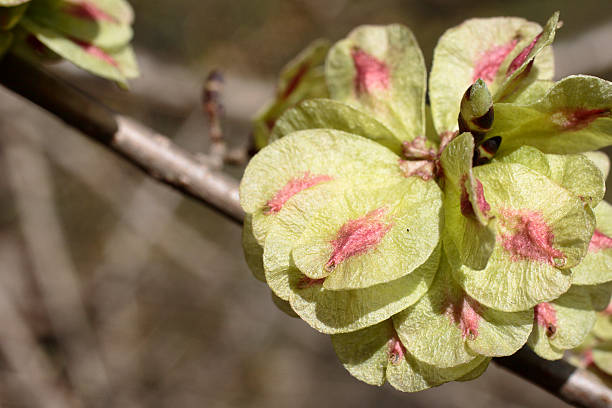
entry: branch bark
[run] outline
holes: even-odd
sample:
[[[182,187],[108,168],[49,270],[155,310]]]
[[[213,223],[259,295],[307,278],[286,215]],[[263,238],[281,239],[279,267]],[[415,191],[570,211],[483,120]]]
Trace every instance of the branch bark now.
[[[44,108],[90,137],[102,143],[158,180],[214,208],[235,222],[242,223],[244,214],[239,204],[237,181],[220,172],[213,171],[194,155],[173,144],[169,139],[123,116],[116,114],[92,98],[55,77],[13,56],[7,56],[0,64],[0,82],[6,87]],[[574,367],[563,361],[550,362],[539,358],[526,347],[512,356],[493,359],[500,365],[567,402],[579,407],[612,407],[612,391],[589,372]]]
[[[88,95],[44,71],[12,55],[6,55],[0,65],[0,82],[6,87],[44,108],[90,137],[107,146],[155,178],[184,193],[208,204],[235,221],[242,222],[244,214],[239,204],[237,183],[234,179],[220,172],[212,170],[196,155],[190,153],[173,144],[169,139],[143,126],[128,118],[117,114]]]

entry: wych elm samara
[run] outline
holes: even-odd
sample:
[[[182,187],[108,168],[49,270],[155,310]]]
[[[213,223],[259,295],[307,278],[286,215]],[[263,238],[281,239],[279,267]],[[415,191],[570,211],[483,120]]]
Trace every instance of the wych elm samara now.
[[[595,77],[578,75],[553,82],[553,40],[560,23],[556,12],[543,27],[520,18],[471,19],[445,32],[437,44],[427,88],[425,62],[412,32],[402,25],[360,26],[333,46],[319,40],[286,67],[280,81],[276,100],[256,119],[255,137],[261,151],[249,162],[240,187],[241,204],[247,215],[243,236],[246,259],[255,276],[269,285],[276,304],[287,313],[298,316],[319,332],[329,334],[340,361],[353,376],[367,383],[381,385],[387,382],[401,391],[418,391],[453,380],[470,380],[483,373],[492,357],[511,355],[526,343],[543,358],[556,359],[582,342],[595,322],[597,312],[608,305],[612,275],[612,209],[603,199],[609,166],[608,158],[595,150],[612,144],[612,83]]]
[[[35,63],[50,62],[65,58],[79,67],[99,76],[115,81],[123,87],[127,87],[127,80],[139,76],[138,68],[130,42],[132,37],[133,10],[127,1],[123,0],[0,0],[0,59],[5,53],[10,52]]]

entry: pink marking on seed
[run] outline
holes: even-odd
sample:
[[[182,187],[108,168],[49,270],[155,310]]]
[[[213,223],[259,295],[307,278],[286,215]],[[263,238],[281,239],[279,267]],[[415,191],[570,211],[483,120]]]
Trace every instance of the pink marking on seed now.
[[[78,45],[87,53],[94,57],[104,61],[113,66],[118,67],[118,62],[114,59],[102,49],[88,42],[80,40],[75,38],[71,38],[71,42],[72,41]]]
[[[610,109],[591,109],[578,108],[574,109],[563,109],[556,112],[551,115],[551,120],[563,130],[570,131],[576,131],[585,128],[591,124],[592,122],[601,117],[608,117],[611,113]]]
[[[517,38],[512,40],[512,41],[506,44],[494,46],[480,55],[475,64],[472,78],[472,82],[474,82],[480,78],[490,84],[494,79],[500,66],[506,57],[515,47],[518,42]]]
[[[388,343],[388,350],[389,360],[391,364],[396,365],[400,363],[405,354],[405,348],[395,333]]]
[[[272,130],[274,128],[276,121],[275,119],[269,119],[265,121],[266,127],[270,130]]]
[[[612,238],[606,235],[598,230],[596,228],[589,244],[588,251],[591,252],[597,252],[601,250],[606,249],[612,248]]]
[[[467,179],[467,175],[465,173],[460,180],[461,190],[460,207],[462,215],[466,217],[475,217],[475,213],[472,204],[469,199],[469,194],[465,186],[465,183]]]
[[[467,175],[463,174],[461,181],[461,193],[460,206],[462,214],[467,217],[474,217],[475,214],[472,203],[469,199],[469,194],[465,186],[465,183],[467,179]],[[484,195],[484,189],[482,183],[475,177],[476,185],[475,189],[478,209],[486,218],[491,208]]]
[[[513,60],[510,64],[506,72],[506,76],[510,76],[525,62],[529,54],[533,49],[543,33],[540,33],[533,39],[531,43],[522,50]]]
[[[288,85],[282,95],[282,99],[287,99],[295,90],[301,81],[304,77],[309,68],[309,64],[305,63],[300,66],[300,67],[295,75],[291,79]]]
[[[393,224],[382,222],[387,210],[384,206],[368,213],[363,217],[346,222],[339,230],[336,236],[331,242],[333,250],[329,260],[324,267],[328,270],[331,270],[347,259],[353,256],[365,253],[377,246],[392,226]]]
[[[585,366],[583,367],[588,367],[594,365],[594,362],[592,350],[589,349],[582,353],[582,364]]]
[[[266,207],[264,211],[265,214],[270,214],[279,212],[287,201],[295,195],[307,189],[322,183],[333,180],[333,177],[326,175],[312,175],[307,171],[300,177],[292,179],[288,182],[266,203]]]
[[[607,315],[612,315],[612,301],[602,312],[602,314]]]
[[[444,312],[454,324],[458,325],[464,339],[466,338],[473,340],[477,338],[479,334],[478,330],[479,326],[479,322],[481,318],[480,313],[480,305],[474,300],[467,295],[464,294],[460,300],[456,301],[449,301],[445,308]]]
[[[476,182],[476,190],[477,204],[480,211],[485,217],[489,215],[489,210],[490,212],[491,208],[484,195],[484,189],[482,184],[479,179],[475,178]]]
[[[88,1],[84,1],[76,3],[66,3],[63,8],[65,12],[73,16],[78,18],[85,19],[93,21],[106,21],[115,23],[119,22],[115,17],[109,14],[102,10],[94,4]]]
[[[536,211],[524,210],[505,209],[501,211],[501,225],[509,232],[505,233],[501,233],[500,237],[504,249],[510,253],[513,261],[530,260],[548,263],[554,266],[563,266],[558,264],[561,262],[564,264],[565,258],[562,252],[552,246],[554,235],[551,229],[544,220],[542,214]]]
[[[538,325],[546,330],[546,335],[549,337],[553,337],[557,330],[557,321],[556,312],[554,308],[548,303],[544,302],[537,304],[534,308],[534,320]]]
[[[358,48],[354,48],[351,53],[356,71],[355,83],[355,87],[357,94],[368,93],[375,91],[388,89],[390,80],[389,70],[386,64],[375,57]]]
[[[310,288],[317,285],[322,285],[325,279],[326,278],[317,279],[313,279],[309,277],[305,276],[303,276],[300,280],[297,285],[299,289],[305,289]]]

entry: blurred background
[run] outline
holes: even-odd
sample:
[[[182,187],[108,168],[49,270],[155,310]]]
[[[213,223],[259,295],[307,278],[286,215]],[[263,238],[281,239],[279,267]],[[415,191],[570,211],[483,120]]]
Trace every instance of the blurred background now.
[[[252,277],[242,258],[240,227],[200,204],[148,179],[140,171],[28,102],[0,88],[0,260],[0,405],[4,407],[329,407],[474,407],[565,406],[562,402],[492,364],[480,379],[467,383],[453,383],[416,394],[402,394],[387,386],[378,389],[353,379],[338,362],[328,337],[283,314],[272,304],[267,287]],[[247,143],[252,115],[274,94],[275,78],[282,65],[316,37],[339,39],[358,24],[400,22],[411,27],[420,43],[429,67],[435,43],[444,30],[470,17],[513,15],[542,23],[557,9],[564,23],[555,43],[558,77],[584,72],[612,80],[612,2],[608,0],[477,1],[467,0],[374,1],[322,0],[131,0],[136,12],[134,42],[143,74],[127,92],[63,63],[49,68],[78,85],[120,112],[134,117],[194,152],[208,152],[207,127],[199,97],[204,79],[213,67],[224,71],[225,134],[233,147]],[[242,169],[230,166],[227,170],[239,179]]]

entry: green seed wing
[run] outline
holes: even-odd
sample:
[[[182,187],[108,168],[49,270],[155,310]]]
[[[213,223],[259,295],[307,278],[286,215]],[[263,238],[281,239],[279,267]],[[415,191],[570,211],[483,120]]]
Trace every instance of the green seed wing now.
[[[490,357],[510,355],[517,351],[527,340],[532,327],[533,315],[532,311],[514,312],[503,312],[494,310],[480,304],[465,294],[461,287],[451,278],[451,267],[447,260],[443,258],[440,269],[428,293],[415,304],[394,317],[394,322],[398,335],[409,352],[419,360],[439,367],[451,367],[470,362],[475,356],[482,355]]]
[[[63,1],[52,5],[34,2],[28,9],[28,18],[40,25],[62,33],[67,37],[83,41],[104,49],[118,49],[129,43],[133,35],[131,25],[122,22],[98,5],[95,1],[84,4],[70,1]]]
[[[389,343],[393,336],[393,327],[389,319],[376,325],[357,331],[349,333],[332,335],[331,338],[334,350],[341,362],[350,374],[356,378],[368,384],[381,386],[385,383],[387,366],[389,363]]]
[[[593,307],[589,291],[580,286],[572,286],[569,291],[554,301],[536,307],[532,333],[529,338],[529,346],[538,354],[547,359],[557,359],[562,357],[562,352],[579,346],[586,338],[595,323],[596,317],[596,312]]]
[[[286,314],[291,317],[297,318],[299,317],[292,308],[288,301],[284,300],[279,297],[273,292],[271,290],[271,297],[273,302],[278,309],[282,311]]]
[[[290,284],[292,292],[289,300],[292,307],[301,318],[318,331],[330,334],[352,332],[378,323],[405,309],[415,303],[427,292],[436,273],[440,257],[440,251],[439,246],[424,263],[411,273],[393,281],[361,289],[345,290],[338,291],[325,289],[321,284],[304,285],[304,275],[294,268],[289,273]]]
[[[395,388],[404,392],[416,392],[443,384],[452,381],[461,381],[466,376],[472,376],[483,373],[483,365],[488,364],[490,358],[481,356],[476,358],[468,363],[456,367],[446,368],[440,368],[422,362],[408,354],[396,365],[389,365],[387,369],[387,381]]]
[[[257,241],[253,235],[252,226],[252,215],[246,214],[244,219],[242,233],[242,243],[245,260],[254,277],[262,282],[266,282],[266,281],[263,263],[263,248]]]
[[[399,337],[409,353],[422,362],[438,367],[445,368],[454,367],[470,362],[476,358],[478,354],[470,351],[465,343],[461,328],[453,321],[455,317],[453,307],[455,302],[461,298],[462,290],[450,278],[448,261],[443,258],[439,271],[429,291],[414,305],[395,316],[393,320]]]
[[[32,0],[0,0],[0,7],[11,7],[16,6],[30,2]]]
[[[523,165],[545,176],[558,185],[568,191],[574,196],[589,204],[593,209],[602,200],[605,193],[605,180],[601,170],[595,162],[583,154],[567,154],[563,155],[545,154],[532,146],[523,146],[516,150],[495,160],[500,163],[514,163]],[[590,156],[597,160],[600,165],[604,165],[602,158],[589,151]]]
[[[129,2],[124,0],[95,0],[95,4],[102,10],[112,16],[118,21],[123,24],[132,24],[134,20],[134,12]]]
[[[296,132],[267,147],[251,160],[245,171],[240,187],[241,204],[246,213],[253,213],[253,233],[258,242],[263,245],[267,233],[273,220],[287,199],[306,190],[324,185],[333,181],[350,183],[358,181],[366,185],[374,183],[383,184],[396,182],[404,178],[398,166],[399,157],[383,146],[359,136],[329,129],[313,129]]]
[[[425,134],[425,103],[426,71],[423,56],[414,36],[408,28],[398,24],[384,26],[362,26],[355,29],[343,40],[337,43],[330,49],[325,68],[327,82],[332,99],[348,103],[372,115],[390,129],[399,139],[408,141]]]
[[[607,308],[610,303],[612,296],[612,281],[603,283],[591,285],[572,285],[577,286],[588,292],[591,300],[592,305],[594,310],[599,312],[603,311]]]
[[[536,37],[532,39],[532,42],[522,49],[520,54],[511,62],[507,69],[505,77],[498,76],[496,79],[497,85],[497,89],[494,93],[494,101],[504,100],[531,82],[537,79],[552,79],[554,72],[554,63],[552,53],[550,46],[554,40],[556,31],[559,25],[559,12],[557,11],[550,17],[542,31]],[[541,56],[538,64],[534,64],[536,56]]]
[[[599,168],[589,159],[583,155],[579,154],[558,155],[548,154],[546,156],[549,166],[551,172],[550,179],[559,185],[562,186],[591,207],[594,208],[600,203],[604,196],[605,192],[605,180]]]
[[[510,152],[504,155],[497,155],[493,160],[494,163],[519,164],[529,168],[546,177],[550,178],[552,174],[547,156],[539,150],[530,146],[522,146],[517,149]]]
[[[36,23],[25,16],[20,23],[27,30],[36,36],[36,38],[53,51],[80,67],[96,75],[115,81],[120,84],[127,87],[127,79],[134,76],[137,72],[136,64],[129,46],[123,49],[116,51],[108,51],[95,46],[78,43],[51,29],[45,27]]]
[[[25,12],[28,9],[29,5],[27,2],[16,6],[6,7],[0,3],[0,30],[7,31],[13,29],[17,24],[23,16]]]
[[[455,131],[458,127],[457,120],[461,98],[468,87],[480,77],[485,81],[494,95],[498,89],[497,84],[505,77],[510,64],[541,30],[539,25],[520,18],[502,18],[471,19],[446,31],[439,40],[434,52],[434,58],[429,83],[429,93],[435,127],[439,134]],[[552,52],[546,50],[544,54],[538,57],[534,67],[538,72],[538,77],[542,79],[552,79]]]
[[[336,200],[343,190],[354,188],[349,185],[335,187],[333,182],[317,188],[307,190],[289,200],[275,219],[266,237],[263,260],[267,282],[276,295],[290,301],[291,305],[304,320],[317,330],[327,333],[333,333],[358,330],[387,318],[412,304],[426,292],[432,280],[438,265],[439,251],[435,251],[427,262],[411,274],[386,284],[373,286],[369,288],[345,291],[334,291],[324,290],[319,283],[308,283],[304,276],[292,266],[290,254],[292,248],[311,221],[312,215],[328,203]],[[359,181],[355,179],[355,184],[360,185]]]
[[[502,155],[524,145],[533,146],[545,153],[555,153],[559,154],[584,152],[601,148],[612,144],[612,83],[595,77],[578,75],[568,77],[556,83],[545,96],[532,104],[523,106],[501,103],[495,104],[495,121],[489,134],[503,137],[498,153]]]
[[[394,280],[410,273],[426,261],[438,244],[442,197],[437,184],[432,181],[426,182],[416,177],[410,177],[397,184],[374,190],[357,190],[349,191],[315,215],[292,252],[293,261],[303,274],[314,279],[325,278],[324,289],[339,290],[363,288]],[[360,242],[358,237],[362,232],[366,238]]]
[[[592,352],[593,360],[597,367],[609,375],[612,375],[612,341],[608,341],[600,344],[593,348]]]
[[[529,347],[540,357],[548,360],[558,360],[563,358],[565,350],[557,348],[550,343],[546,335],[546,330],[543,328],[534,324],[534,327],[532,333],[529,338],[528,343]]]
[[[373,179],[383,180],[388,177],[401,175],[398,164],[399,157],[388,149],[374,142],[359,136],[349,134],[345,132],[327,129],[314,129],[294,133],[282,138],[259,152],[249,163],[245,171],[240,187],[241,207],[248,213],[263,211],[271,198],[296,177],[302,176],[307,172],[313,175],[326,175],[336,179],[341,178],[350,178],[356,175],[368,175]]]
[[[586,152],[582,153],[586,157],[593,162],[593,163],[601,172],[605,181],[607,179],[610,171],[610,161],[607,154],[603,152],[595,151]]]
[[[290,199],[270,224],[265,240],[263,256],[263,264],[265,272],[266,280],[275,294],[281,298],[288,301],[292,293],[289,283],[289,271],[293,266],[291,258],[291,251],[306,227],[309,225],[312,216],[329,202],[342,193],[343,189],[332,185],[337,183],[332,182],[313,189],[306,190]]]
[[[253,121],[254,129],[253,137],[257,148],[261,149],[269,143],[269,137],[277,119],[288,109],[303,100],[313,98],[323,98],[329,96],[325,81],[323,64],[330,46],[328,40],[319,39],[314,41],[283,68],[278,81],[275,100],[263,108],[256,116]]]
[[[325,128],[340,130],[367,138],[377,142],[398,154],[402,154],[402,147],[401,142],[388,128],[373,117],[345,103],[329,99],[312,99],[304,101],[297,106],[286,111],[276,123],[271,136],[272,141],[298,130]]]
[[[480,183],[474,176],[472,170],[472,159],[474,148],[473,136],[469,133],[464,133],[451,141],[442,154],[441,163],[445,177],[445,194],[444,205],[445,223],[443,236],[446,248],[454,265],[464,264],[476,269],[484,269],[493,250],[495,243],[494,223],[487,211],[485,194]]]
[[[467,376],[477,376],[483,372],[490,359],[482,357],[478,357],[469,363],[460,366],[449,368],[438,368],[419,361],[407,352],[402,352],[401,356],[391,354],[391,347],[397,339],[391,320],[387,320],[376,325],[355,332],[332,335],[332,342],[335,351],[345,368],[356,378],[367,383],[375,385],[382,385],[386,380],[396,389],[406,392],[415,392],[430,388],[454,380],[461,380]]]
[[[519,105],[527,105],[535,102],[544,97],[549,90],[554,86],[554,81],[543,79],[538,79],[531,82],[527,81],[518,89],[514,92],[504,98],[503,103],[511,103]]]
[[[608,313],[602,313],[598,315],[592,332],[598,338],[607,341],[612,339],[612,315]]]
[[[557,313],[558,326],[556,334],[549,339],[550,343],[557,348],[566,350],[574,348],[581,344],[591,330],[596,320],[596,312],[592,304],[590,291],[581,286],[575,286],[573,285],[568,292],[552,302]]]
[[[489,357],[496,357],[512,355],[522,347],[527,341],[532,329],[533,314],[531,311],[509,312],[499,311],[485,306],[481,306],[481,319],[479,334],[475,339],[469,339],[467,345],[471,351]]]
[[[461,381],[461,382],[474,380],[475,379],[481,376],[486,370],[491,360],[490,358],[486,358],[476,367],[471,371],[470,371],[466,374],[456,379],[458,380],[455,381]]]
[[[549,179],[519,164],[496,163],[475,168],[475,174],[483,183],[492,212],[497,218],[497,242],[486,269],[476,270],[465,267],[454,270],[456,280],[461,284],[468,294],[480,302],[495,309],[507,311],[519,311],[528,309],[538,303],[557,298],[569,288],[571,281],[570,267],[575,266],[585,254],[594,224],[592,212],[578,199]]]
[[[605,201],[601,201],[593,211],[595,215],[596,221],[595,231],[590,243],[587,254],[580,264],[573,268],[573,283],[580,285],[590,285],[604,283],[612,280],[612,206]]]

